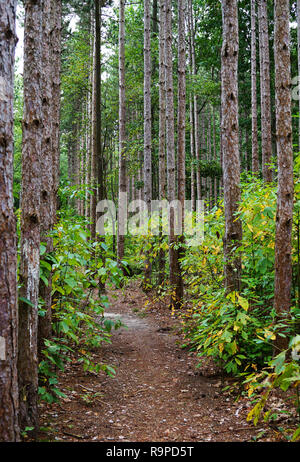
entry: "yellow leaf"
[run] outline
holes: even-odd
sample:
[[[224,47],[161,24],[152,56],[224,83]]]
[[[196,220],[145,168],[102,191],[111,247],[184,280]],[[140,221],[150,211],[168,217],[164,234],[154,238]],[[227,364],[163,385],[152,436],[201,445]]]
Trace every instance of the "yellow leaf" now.
[[[247,222],[247,226],[252,233],[253,233],[253,227],[248,223]]]
[[[270,340],[275,340],[276,338],[275,334],[274,334],[270,331],[266,330],[264,334],[264,337],[267,338],[272,339]]]
[[[248,396],[249,398],[252,394],[254,390],[252,389],[254,388],[249,388],[248,392]]]
[[[238,301],[240,305],[244,310],[245,308],[245,311],[248,311],[249,307],[249,303],[247,299],[244,298],[239,295],[237,295],[238,299]]]

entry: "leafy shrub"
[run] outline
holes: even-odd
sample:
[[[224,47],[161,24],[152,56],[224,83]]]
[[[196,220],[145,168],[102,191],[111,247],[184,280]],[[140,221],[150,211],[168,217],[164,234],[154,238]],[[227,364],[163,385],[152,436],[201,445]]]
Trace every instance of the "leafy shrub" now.
[[[260,392],[255,405],[248,414],[247,420],[253,420],[255,426],[262,417],[266,421],[278,416],[272,412],[272,409],[266,410],[267,402],[273,390],[280,389],[285,392],[289,390],[294,390],[292,397],[294,402],[296,411],[298,415],[299,423],[298,427],[289,438],[293,441],[300,440],[300,397],[299,393],[300,379],[300,334],[291,339],[288,350],[284,350],[269,362],[268,367],[258,373],[249,375],[245,381],[248,391],[249,397],[256,395]]]
[[[104,318],[104,311],[108,304],[107,296],[103,295],[99,298],[95,298],[95,291],[100,281],[119,285],[123,277],[122,272],[104,242],[94,244],[89,238],[89,233],[86,229],[88,225],[82,218],[63,212],[52,234],[54,250],[51,254],[45,254],[45,246],[41,246],[42,259],[40,278],[47,284],[50,271],[52,275],[52,316],[54,337],[50,340],[45,340],[45,347],[42,352],[44,357],[39,366],[40,380],[40,386],[39,391],[41,398],[51,402],[56,400],[62,395],[57,386],[57,370],[63,371],[71,353],[79,352],[79,360],[83,365],[84,370],[95,372],[104,371],[113,377],[116,371],[108,364],[95,364],[92,360],[90,350],[101,346],[103,342],[110,343],[111,330],[121,327],[121,321],[113,322]],[[45,314],[41,300],[40,317]],[[95,255],[95,259],[91,259],[91,255]]]

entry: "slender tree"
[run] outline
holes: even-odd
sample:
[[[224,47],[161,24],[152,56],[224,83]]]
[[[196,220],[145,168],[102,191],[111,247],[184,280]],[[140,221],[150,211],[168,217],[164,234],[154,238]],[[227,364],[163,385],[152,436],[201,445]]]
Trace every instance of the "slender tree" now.
[[[293,173],[292,119],[291,114],[291,96],[290,43],[290,17],[289,0],[275,0],[274,10],[275,24],[274,40],[275,62],[276,120],[276,132],[278,167],[278,183],[275,248],[275,283],[274,306],[278,320],[288,316],[291,303],[292,271],[292,233],[294,192]],[[280,349],[287,348],[288,338],[276,337],[275,346]]]
[[[150,0],[145,0],[144,3],[144,198],[148,214],[151,210],[152,188],[152,136],[151,129],[152,131],[151,108],[151,7],[150,9],[151,4]],[[144,289],[146,290],[150,287],[151,277],[151,262],[147,252],[145,261],[144,284]]]
[[[56,214],[58,206],[58,193],[59,185],[60,163],[60,128],[61,106],[61,64],[62,42],[62,0],[52,0],[51,5],[51,21],[50,40],[51,70],[52,94],[52,103],[51,107],[52,117],[52,147],[53,169],[53,182],[52,199],[53,203],[52,212],[52,221],[54,224],[57,220]]]
[[[222,97],[222,137],[223,171],[225,222],[224,250],[225,262],[225,286],[227,291],[240,290],[241,270],[241,260],[235,249],[242,237],[242,228],[241,221],[235,217],[240,197],[240,167],[239,144],[238,103],[238,64],[239,38],[237,0],[222,0],[223,38],[222,53],[221,89]]]
[[[159,7],[159,16],[160,20],[159,31],[159,199],[162,200],[166,199],[167,195],[166,188],[166,161],[165,157],[166,143],[166,83],[165,76],[166,78],[165,69],[165,4],[164,0],[160,0]],[[163,284],[165,267],[165,253],[161,245],[159,253],[159,285]],[[162,244],[162,227],[160,224],[160,240]]]
[[[195,156],[197,163],[196,172],[197,200],[202,200],[201,180],[200,157],[199,131],[199,125],[198,104],[198,100],[196,92],[194,90],[193,94],[194,98],[194,134],[195,152]],[[195,38],[194,16],[193,11],[193,4],[192,0],[189,0],[189,9],[190,23],[191,45],[192,69],[193,76],[196,77],[197,73],[196,61]]]
[[[94,130],[93,157],[97,163],[97,175],[98,189],[97,198],[99,202],[105,199],[104,166],[104,153],[102,147],[102,138],[101,134],[102,130],[102,96],[101,98],[102,81],[101,77],[102,71],[101,41],[102,21],[102,9],[103,1],[99,0],[95,0],[95,90],[95,99],[94,97],[95,107]],[[99,295],[105,290],[105,284],[100,277],[98,283]],[[101,251],[102,247],[99,246],[100,255],[98,256],[102,259],[103,263],[105,258],[103,252]],[[98,235],[98,241],[101,243],[105,237]],[[96,219],[96,212],[95,217]]]
[[[176,187],[175,183],[176,179],[175,153],[174,118],[174,97],[173,74],[172,43],[172,4],[171,0],[166,0],[165,43],[166,80],[166,131],[167,161],[168,187],[168,196],[169,204],[175,203],[176,195]],[[176,303],[176,285],[179,268],[178,267],[178,255],[175,248],[176,244],[175,227],[175,211],[173,207],[170,207],[169,226],[169,257],[170,277],[171,295],[170,308],[175,307]]]
[[[21,301],[19,305],[19,351],[18,362],[20,405],[20,425],[23,429],[27,426],[37,428],[38,424],[37,402],[38,378],[37,339],[40,250],[41,156],[43,131],[41,81],[42,69],[41,65],[43,36],[42,28],[43,10],[43,1],[25,0],[24,50],[24,105],[23,128],[22,163],[21,218],[21,261],[19,275],[21,287],[20,291]]]
[[[299,80],[298,81],[300,85],[300,0],[297,0],[297,37],[298,65],[298,76]],[[300,150],[300,118],[299,116],[298,125],[298,150]],[[300,113],[300,96],[299,98],[299,115]]]
[[[196,202],[196,195],[195,172],[194,164],[195,158],[195,134],[194,111],[194,96],[191,91],[189,99],[189,111],[190,133],[190,146],[191,168],[191,199],[193,212],[195,210]],[[191,11],[192,5],[190,0],[189,0],[187,5],[188,9],[187,16],[188,23],[189,43],[189,58],[190,76],[190,80],[192,83],[193,69],[193,59],[192,32],[192,16]]]
[[[92,82],[92,118],[91,123],[92,127],[91,134],[91,177],[92,195],[90,205],[91,231],[91,237],[92,241],[96,241],[96,214],[98,190],[97,186],[98,180],[98,160],[97,156],[99,153],[98,149],[99,147],[98,139],[99,135],[99,129],[97,119],[97,99],[99,96],[99,90],[97,87],[96,80],[98,80],[98,61],[100,58],[97,54],[97,50],[99,53],[99,30],[97,33],[97,25],[99,28],[99,19],[95,20],[99,13],[99,1],[95,0],[95,4],[93,26],[93,59]]]
[[[269,44],[268,17],[267,0],[259,0],[258,5],[259,38],[260,60],[260,80],[261,96],[260,94],[261,102],[261,132],[262,154],[262,169],[263,177],[266,182],[272,182],[272,171],[270,167],[272,152],[271,121],[271,106],[270,83],[270,67]]]
[[[186,49],[185,26],[186,0],[179,0],[178,3],[178,118],[177,137],[178,187],[178,200],[180,204],[179,215],[177,219],[178,223],[180,223],[182,229],[182,233],[178,238],[178,248],[177,252],[178,266],[178,270],[176,288],[176,307],[179,307],[182,302],[184,290],[182,273],[180,266],[180,260],[183,256],[184,230],[185,183],[186,178],[185,169],[185,152],[186,144],[185,140],[186,132]]]
[[[19,441],[18,411],[19,407],[17,373],[17,339],[18,327],[17,304],[17,259],[16,222],[13,207],[13,154],[14,150],[13,139],[13,102],[14,62],[16,39],[15,23],[17,2],[13,0],[0,0],[0,41],[1,45],[0,60],[0,442],[14,442]]]
[[[257,111],[257,82],[256,47],[256,0],[251,0],[251,94],[252,116],[252,171],[255,173],[259,172],[258,142],[258,134]]]
[[[60,67],[60,53],[54,54],[54,38],[51,32],[53,27],[59,35],[57,28],[57,19],[55,6],[59,3],[58,0],[44,0],[43,5],[43,36],[42,57],[43,63],[41,81],[43,126],[42,153],[40,161],[41,165],[41,196],[40,200],[41,232],[41,240],[46,246],[46,255],[53,251],[53,242],[51,234],[56,217],[57,199],[57,189],[58,173],[59,163],[57,157],[59,158],[59,110],[56,108],[60,106],[60,93],[57,100],[55,81],[55,74]],[[48,278],[47,283],[41,280],[39,294],[44,303],[45,316],[39,317],[38,324],[38,344],[39,354],[44,346],[44,339],[49,339],[52,331],[51,316],[52,294],[52,275],[50,271]]]
[[[124,255],[125,233],[124,222],[126,205],[123,196],[127,192],[126,169],[126,123],[125,116],[126,118],[125,87],[125,0],[120,0],[119,7],[119,190],[118,213],[118,231],[117,252],[119,264]]]

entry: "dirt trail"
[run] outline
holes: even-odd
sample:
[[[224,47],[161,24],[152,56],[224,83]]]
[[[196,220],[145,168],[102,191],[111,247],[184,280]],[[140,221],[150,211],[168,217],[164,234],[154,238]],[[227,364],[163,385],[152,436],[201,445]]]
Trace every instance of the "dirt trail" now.
[[[122,291],[116,291],[117,299],[111,297],[111,306],[106,316],[112,319],[120,318],[129,328],[114,331],[111,345],[105,345],[94,356],[100,360],[116,366],[117,374],[114,379],[102,374],[98,376],[83,372],[79,364],[71,364],[60,378],[60,386],[67,396],[59,405],[41,406],[41,425],[51,427],[50,437],[57,440],[78,441],[142,441],[164,442],[181,441],[185,442],[202,441],[249,441],[258,431],[246,422],[247,409],[244,403],[235,403],[232,397],[222,393],[223,385],[219,376],[204,376],[200,371],[195,369],[196,358],[180,348],[172,328],[174,324],[166,310],[152,310],[144,316],[145,296],[138,287],[134,286]]]

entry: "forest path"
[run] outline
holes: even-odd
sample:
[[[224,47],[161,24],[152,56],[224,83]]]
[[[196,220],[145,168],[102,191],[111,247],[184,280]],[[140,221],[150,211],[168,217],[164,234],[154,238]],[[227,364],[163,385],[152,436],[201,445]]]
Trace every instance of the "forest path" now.
[[[62,400],[60,405],[43,405],[41,409],[41,425],[51,427],[51,439],[69,441],[109,441],[164,442],[181,441],[185,442],[202,441],[251,441],[251,437],[258,433],[256,429],[246,422],[247,408],[243,402],[236,403],[230,395],[221,393],[224,386],[219,375],[205,375],[195,368],[197,359],[187,351],[181,349],[177,342],[179,338],[174,331],[175,322],[166,307],[144,308],[146,297],[136,283],[127,288],[109,293],[111,304],[107,317],[113,319],[121,319],[128,327],[113,332],[111,344],[106,344],[94,354],[94,359],[115,366],[117,371],[116,378],[111,378],[103,374],[96,375],[84,372],[79,364],[70,364],[64,374],[60,374],[60,387],[67,397]]]

